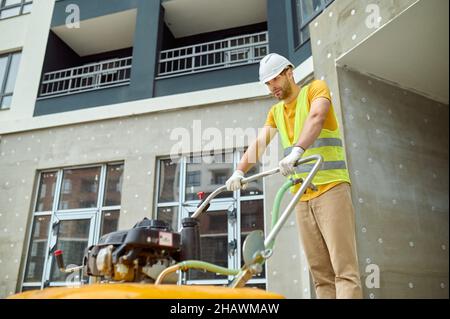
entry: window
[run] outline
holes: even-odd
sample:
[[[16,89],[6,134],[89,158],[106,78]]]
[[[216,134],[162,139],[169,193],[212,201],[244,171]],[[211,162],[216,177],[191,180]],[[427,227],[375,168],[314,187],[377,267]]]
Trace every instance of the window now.
[[[201,180],[200,182],[201,176],[201,172],[199,171],[194,171],[190,172],[187,172],[187,177],[186,175],[187,180],[186,182],[187,186],[200,186],[201,184]]]
[[[230,172],[229,171],[225,171],[217,170],[212,172],[212,178],[213,180],[211,184],[216,185],[224,185],[229,176],[231,176]]]
[[[49,230],[50,220],[51,215],[47,215],[43,216],[38,216],[34,217],[31,239],[30,250],[29,255],[27,261],[24,279],[25,282],[41,282],[45,260],[46,251],[48,234]]]
[[[50,286],[60,286],[66,284],[67,275],[59,272],[50,252],[56,249],[64,250],[64,260],[66,265],[72,264],[77,265],[81,264],[85,248],[94,243],[103,235],[117,230],[120,213],[121,195],[121,184],[123,169],[123,163],[105,164],[88,167],[70,168],[41,172],[38,177],[36,199],[33,215],[27,256],[23,278],[22,290],[39,289],[44,286],[44,282],[48,282]]]
[[[179,197],[178,188],[179,190],[179,163],[172,162],[169,158],[160,162],[160,174],[158,192],[158,202],[171,202],[178,201]]]
[[[173,161],[169,159],[160,159],[157,164],[157,193],[155,200],[156,219],[167,222],[175,230],[181,230],[181,219],[192,215],[199,203],[198,192],[203,192],[206,197],[225,183],[227,179],[233,172],[243,152],[237,151],[224,152],[206,156],[192,155],[181,156]],[[249,184],[246,189],[236,193],[225,191],[218,195],[211,203],[207,213],[200,216],[200,226],[201,260],[229,268],[240,268],[243,262],[242,253],[242,244],[248,234],[255,230],[264,230],[264,204],[263,181],[260,179]],[[196,285],[208,284],[219,285],[226,285],[230,277],[196,270],[190,270],[186,275],[187,284]],[[265,288],[265,270],[261,275],[253,277],[248,284]],[[248,172],[247,176],[257,174],[261,169],[260,165],[256,165]]]
[[[201,172],[201,174],[205,176],[199,185],[192,185],[186,184],[185,189],[185,200],[197,200],[198,198],[197,193],[201,191],[207,196],[220,185],[225,183],[227,177],[231,176],[233,169],[233,153],[229,152],[230,153],[224,153],[205,156],[191,156],[187,158],[186,171],[188,175],[192,172]],[[232,197],[232,192],[223,192],[217,196],[220,197]]]
[[[106,179],[106,191],[104,203],[105,206],[111,206],[120,204],[122,184],[123,178],[123,165],[110,165],[108,167]]]
[[[163,221],[170,225],[173,231],[177,231],[178,229],[178,207],[159,207],[157,210],[157,215],[159,220]]]
[[[35,211],[41,212],[46,211],[50,211],[52,210],[54,194],[54,188],[55,190],[57,172],[44,172],[46,173],[41,173],[40,178],[37,200],[36,204]]]
[[[100,167],[91,167],[93,168],[71,169],[67,169],[63,171],[63,190],[61,193],[61,199],[59,209],[63,209],[62,205],[63,201],[68,203],[68,209],[74,209],[96,207],[97,203],[100,172]]]
[[[294,15],[295,27],[295,43],[297,47],[300,46],[309,40],[310,36],[309,29],[309,23],[325,9],[333,0],[293,0],[293,11]]]
[[[0,0],[0,19],[3,19],[20,15],[28,13],[30,13],[32,8],[32,1],[28,0]]]
[[[18,71],[21,56],[21,52],[17,52],[4,55],[0,55],[0,109],[9,109],[11,105],[12,97]]]
[[[248,234],[255,230],[260,230],[264,231],[264,205],[263,200],[247,200],[241,202],[241,246],[242,246]],[[263,272],[256,277],[265,277],[265,263],[263,266]],[[244,264],[243,260],[241,260],[241,264]]]
[[[118,228],[118,223],[120,211],[119,210],[111,211],[110,212],[109,210],[104,212],[103,211],[101,225],[102,223],[101,229],[100,236],[116,231]]]

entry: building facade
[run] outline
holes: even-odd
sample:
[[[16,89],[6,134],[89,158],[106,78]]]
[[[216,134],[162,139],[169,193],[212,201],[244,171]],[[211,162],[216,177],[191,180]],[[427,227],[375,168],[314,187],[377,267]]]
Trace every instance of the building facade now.
[[[448,2],[441,0],[421,1],[281,0],[212,1],[190,0],[67,0],[54,1],[0,0],[0,297],[22,291],[62,285],[85,279],[60,274],[50,252],[57,248],[65,251],[66,264],[80,264],[85,247],[97,242],[100,236],[114,230],[129,228],[144,217],[162,219],[177,230],[182,220],[196,209],[198,191],[208,194],[223,184],[232,173],[244,151],[264,123],[268,110],[276,102],[258,79],[258,61],[269,52],[282,53],[296,65],[295,77],[300,86],[315,78],[327,81],[346,146],[356,211],[358,254],[365,298],[448,298]],[[270,231],[271,209],[282,178],[275,176],[251,184],[245,191],[222,193],[211,205],[208,214],[201,217],[202,259],[225,267],[238,268],[242,263],[242,243],[252,230]],[[252,279],[248,285],[278,292],[289,298],[314,298],[313,285],[299,240],[295,216],[291,216],[277,239],[273,256],[269,259],[262,274]],[[275,140],[262,160],[249,174],[275,167],[283,152]],[[228,284],[228,277],[200,272],[190,272],[187,284]]]

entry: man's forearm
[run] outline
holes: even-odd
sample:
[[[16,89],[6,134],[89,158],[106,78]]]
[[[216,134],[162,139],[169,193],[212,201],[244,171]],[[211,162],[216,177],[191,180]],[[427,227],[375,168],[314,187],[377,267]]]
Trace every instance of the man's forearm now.
[[[257,163],[259,159],[265,151],[268,145],[276,134],[276,129],[266,126],[265,126],[260,133],[255,141],[252,143],[244,154],[239,163],[237,169],[242,171],[246,173]]]
[[[253,143],[252,143],[244,154],[239,163],[237,167],[237,169],[242,171],[246,173],[254,166],[264,152],[266,148],[267,145],[258,139]]]

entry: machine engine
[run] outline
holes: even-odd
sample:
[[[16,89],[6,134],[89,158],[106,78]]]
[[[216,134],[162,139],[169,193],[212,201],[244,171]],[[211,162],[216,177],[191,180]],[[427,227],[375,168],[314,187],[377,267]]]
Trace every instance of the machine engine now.
[[[101,281],[130,282],[153,282],[164,269],[180,261],[181,261],[181,234],[173,232],[168,224],[159,220],[150,220],[145,218],[129,230],[112,232],[101,237],[98,244],[91,246],[86,249],[83,263],[85,275],[96,277]],[[173,276],[167,280],[176,282],[178,276]]]

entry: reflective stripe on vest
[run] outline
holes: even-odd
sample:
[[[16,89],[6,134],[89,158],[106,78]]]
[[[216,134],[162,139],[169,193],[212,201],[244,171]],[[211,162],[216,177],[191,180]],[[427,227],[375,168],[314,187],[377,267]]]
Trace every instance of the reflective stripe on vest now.
[[[327,146],[331,146],[342,147],[343,145],[342,140],[339,138],[319,138],[307,149],[312,149]],[[293,146],[284,149],[284,156],[285,156],[289,155],[292,150]]]
[[[326,170],[343,169],[347,169],[346,162],[344,161],[326,161],[328,162],[323,162],[321,168],[319,169],[323,171]],[[295,170],[299,173],[307,173],[311,171],[314,165],[315,164],[302,164]]]

